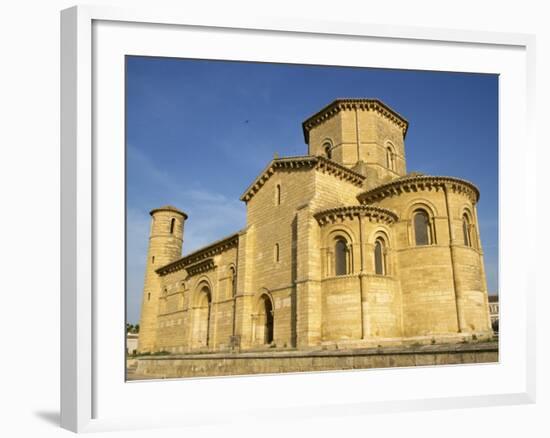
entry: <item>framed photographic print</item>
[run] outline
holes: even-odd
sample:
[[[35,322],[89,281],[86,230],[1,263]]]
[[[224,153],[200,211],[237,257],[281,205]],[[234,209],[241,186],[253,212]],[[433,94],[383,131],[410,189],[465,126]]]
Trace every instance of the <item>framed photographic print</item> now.
[[[531,36],[348,24],[236,19],[218,21],[208,17],[75,6],[62,12],[62,426],[76,431],[194,424],[230,421],[252,415],[261,418],[274,408],[284,416],[339,415],[352,407],[363,412],[526,403],[534,398],[533,290],[528,281],[529,263],[516,250],[527,237],[513,231],[535,221],[527,205],[534,202],[527,165],[534,148],[531,130],[533,41]]]

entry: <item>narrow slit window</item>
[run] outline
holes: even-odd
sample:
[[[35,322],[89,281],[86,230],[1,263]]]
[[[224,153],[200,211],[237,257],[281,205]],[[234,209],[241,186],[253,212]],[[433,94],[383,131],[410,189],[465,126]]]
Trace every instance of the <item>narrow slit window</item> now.
[[[275,201],[276,205],[280,205],[281,203],[281,188],[280,184],[277,184],[276,186],[275,197]]]
[[[392,170],[393,170],[393,156],[391,148],[388,147],[386,151],[387,167]]]
[[[277,242],[275,245],[275,251],[274,249],[275,257],[275,261],[278,262],[279,262],[280,258],[280,250],[279,245]]]
[[[172,218],[170,224],[170,234],[173,234],[174,232],[175,222],[175,218]]]
[[[463,228],[464,244],[466,246],[472,246],[470,232],[470,223],[468,218],[466,214],[464,214],[463,217],[462,224]]]
[[[234,268],[231,268],[231,296],[234,297],[236,296],[236,289],[237,285],[236,278],[236,272]]]

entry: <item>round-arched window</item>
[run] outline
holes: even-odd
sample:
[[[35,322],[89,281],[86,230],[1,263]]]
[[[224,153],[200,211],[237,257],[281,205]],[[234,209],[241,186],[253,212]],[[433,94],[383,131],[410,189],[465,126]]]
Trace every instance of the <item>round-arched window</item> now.
[[[375,268],[375,273],[378,275],[386,275],[386,255],[385,242],[380,236],[375,242],[374,254]]]
[[[395,155],[391,147],[388,146],[386,150],[386,160],[387,168],[391,170],[395,170]]]
[[[420,209],[415,211],[413,218],[415,241],[416,246],[424,245],[428,245],[432,243],[432,239],[430,227],[430,222],[428,213],[424,210]]]
[[[332,148],[331,144],[327,142],[323,146],[323,150],[327,159],[332,159]]]
[[[337,238],[335,245],[335,275],[347,275],[349,272],[348,266],[349,264],[349,255],[347,241],[343,238]]]

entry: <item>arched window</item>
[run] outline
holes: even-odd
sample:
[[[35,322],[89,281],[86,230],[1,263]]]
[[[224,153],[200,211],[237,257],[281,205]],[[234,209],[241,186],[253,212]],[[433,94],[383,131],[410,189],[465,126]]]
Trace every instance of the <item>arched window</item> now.
[[[281,188],[280,184],[278,184],[276,185],[275,194],[275,203],[276,205],[280,205],[281,203]]]
[[[276,242],[274,250],[274,254],[275,262],[279,262],[280,260],[280,250],[278,242],[277,244]]]
[[[323,147],[323,148],[326,158],[331,159],[332,159],[332,147],[330,143],[325,143]]]
[[[348,246],[346,240],[342,238],[338,238],[335,245],[335,275],[347,275],[349,272],[348,268],[349,262],[349,255]]]
[[[396,166],[395,161],[395,153],[392,147],[388,146],[386,149],[386,160],[387,168],[393,171],[395,171]]]
[[[463,235],[464,241],[464,245],[467,246],[472,246],[470,231],[470,222],[467,215],[465,214],[464,213],[462,220]]]
[[[375,242],[374,254],[375,268],[375,273],[378,275],[386,275],[386,252],[385,243],[383,239],[379,237]]]
[[[424,210],[420,209],[415,211],[413,218],[415,240],[416,246],[424,245],[428,245],[432,243],[432,239],[430,227],[430,221],[428,213]]]
[[[170,224],[170,234],[173,234],[174,232],[175,222],[175,218],[172,218]]]

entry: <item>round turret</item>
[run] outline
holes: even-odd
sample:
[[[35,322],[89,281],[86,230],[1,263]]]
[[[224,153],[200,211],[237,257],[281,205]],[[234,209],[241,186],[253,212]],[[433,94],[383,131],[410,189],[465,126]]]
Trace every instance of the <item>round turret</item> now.
[[[180,258],[182,254],[182,250],[184,230],[184,223],[188,216],[183,212],[172,206],[169,205],[154,209],[149,213],[152,217],[146,264],[140,327],[139,352],[150,352],[155,350],[157,321],[161,291],[160,280],[156,270],[163,266]]]

